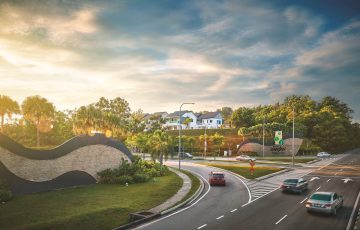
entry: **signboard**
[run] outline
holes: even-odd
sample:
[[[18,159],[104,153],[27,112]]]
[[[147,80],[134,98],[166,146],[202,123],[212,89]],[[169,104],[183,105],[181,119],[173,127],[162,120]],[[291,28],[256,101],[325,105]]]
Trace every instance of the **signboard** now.
[[[284,145],[284,140],[282,138],[282,131],[275,131],[275,135],[274,139],[275,145]]]

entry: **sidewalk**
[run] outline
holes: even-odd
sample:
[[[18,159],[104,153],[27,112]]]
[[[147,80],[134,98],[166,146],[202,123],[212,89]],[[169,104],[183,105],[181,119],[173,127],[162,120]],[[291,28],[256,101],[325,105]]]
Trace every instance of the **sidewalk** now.
[[[160,213],[172,207],[179,202],[187,195],[190,190],[192,185],[191,180],[187,175],[177,170],[175,170],[169,167],[170,170],[175,173],[182,178],[183,182],[181,189],[179,189],[177,193],[169,199],[160,205],[153,208],[148,211],[155,213]]]

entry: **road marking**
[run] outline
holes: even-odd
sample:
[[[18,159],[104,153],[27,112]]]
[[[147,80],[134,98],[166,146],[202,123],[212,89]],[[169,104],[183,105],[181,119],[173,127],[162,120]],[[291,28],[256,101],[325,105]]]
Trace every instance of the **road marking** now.
[[[200,177],[205,181],[208,186],[208,190],[197,200],[189,206],[179,210],[169,215],[165,216],[164,217],[153,221],[140,226],[134,229],[140,229],[145,227],[162,220],[170,217],[186,210],[194,206],[195,205],[205,197],[210,191],[211,187],[208,181],[204,177],[199,174],[192,171],[190,172],[194,174],[195,174]],[[191,170],[186,170],[189,171]]]
[[[318,177],[312,177],[310,180],[311,183],[313,181],[321,178]]]
[[[201,229],[207,226],[207,224],[205,224],[201,226],[196,229]]]
[[[338,170],[341,171],[343,171],[343,169]]]
[[[356,208],[358,204],[360,196],[360,192],[359,192],[353,208],[348,224],[346,230],[350,230],[351,225],[353,221],[354,216],[356,209]]]
[[[316,191],[318,191],[321,187],[321,186],[317,188]]]
[[[275,225],[279,224],[281,221],[287,217],[287,215],[284,215],[280,220],[275,223]]]
[[[352,179],[348,178],[344,179],[340,179],[344,181],[344,183],[347,183],[349,181],[354,181]]]
[[[230,211],[232,213],[238,210],[236,209],[234,209]]]
[[[251,203],[252,203],[261,198],[277,190],[279,190],[279,188],[277,188],[273,190],[268,192],[268,193],[265,194],[261,196],[256,198],[257,199],[252,200],[249,202],[241,206],[242,207],[244,207],[250,204]]]
[[[306,197],[305,199],[300,202],[300,204],[301,204],[309,198]]]
[[[220,216],[216,218],[218,220],[224,217],[224,215]]]
[[[326,182],[328,183],[331,179],[328,179]]]

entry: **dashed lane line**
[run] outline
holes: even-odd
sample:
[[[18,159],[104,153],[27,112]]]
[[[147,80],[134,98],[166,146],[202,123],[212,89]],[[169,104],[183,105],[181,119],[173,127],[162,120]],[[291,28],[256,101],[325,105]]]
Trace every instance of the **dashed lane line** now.
[[[280,220],[275,223],[275,225],[279,224],[281,221],[287,217],[287,215],[284,215]]]
[[[325,182],[327,183],[332,179],[329,179]]]
[[[318,191],[321,187],[321,186],[317,188],[316,191]]]
[[[207,224],[205,224],[201,226],[196,229],[201,229],[207,226]]]
[[[307,197],[301,201],[300,204],[301,204],[308,199]]]
[[[232,213],[238,210],[239,209],[234,209],[230,211]]]
[[[222,215],[216,218],[218,220],[224,217],[224,215]]]

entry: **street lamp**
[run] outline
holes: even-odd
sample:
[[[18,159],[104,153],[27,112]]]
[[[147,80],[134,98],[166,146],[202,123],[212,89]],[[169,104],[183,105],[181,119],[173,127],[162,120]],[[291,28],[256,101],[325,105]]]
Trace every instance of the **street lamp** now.
[[[292,164],[294,168],[294,154],[295,156],[294,151],[294,128],[295,130],[294,121],[294,117],[295,115],[294,108],[293,106],[292,111],[293,124],[292,135]]]
[[[265,116],[264,114],[263,121],[263,144],[262,142],[263,146],[262,145],[263,149],[262,147],[263,159],[264,157],[264,148],[265,140],[264,142],[265,132]]]
[[[181,121],[181,110],[182,106],[186,104],[190,104],[194,105],[196,103],[185,102],[181,104],[179,112],[179,146],[178,150],[179,166],[179,171],[181,168],[181,128],[182,130]]]

